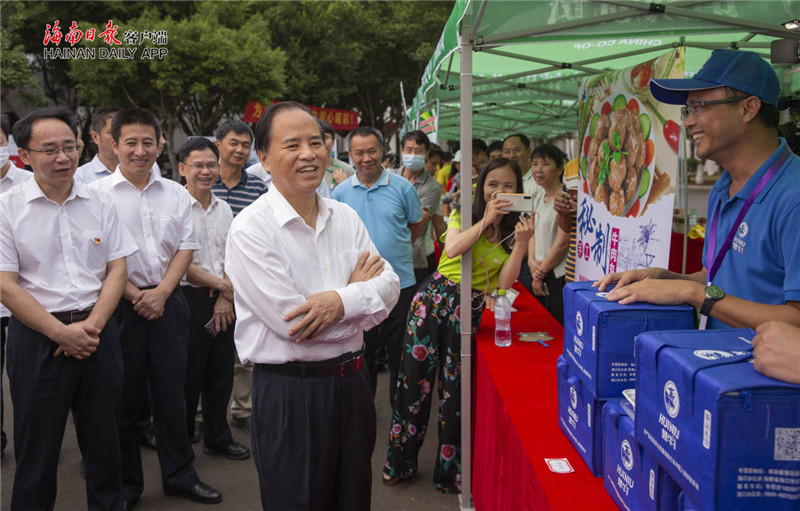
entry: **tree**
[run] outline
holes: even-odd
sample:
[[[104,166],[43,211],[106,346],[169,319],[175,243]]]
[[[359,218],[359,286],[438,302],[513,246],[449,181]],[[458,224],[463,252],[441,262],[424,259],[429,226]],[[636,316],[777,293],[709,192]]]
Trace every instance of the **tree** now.
[[[20,45],[13,46],[7,32],[3,30],[0,34],[0,67],[2,71],[0,78],[0,96],[4,100],[11,90],[17,89],[29,104],[36,106],[42,106],[47,103],[47,99],[38,89],[38,83],[30,67],[29,61]]]
[[[399,83],[404,82],[407,103],[411,102],[420,82],[421,76],[453,7],[453,2],[421,2],[417,1],[391,2],[374,1],[366,2],[339,1],[335,2],[264,2],[256,5],[269,22],[274,41],[287,52],[287,86],[285,98],[316,105],[355,109],[362,115],[361,123],[373,126],[389,135],[403,123],[403,111]],[[388,129],[393,122],[395,128]]]
[[[171,138],[174,128],[180,125],[187,134],[210,135],[223,117],[230,117],[243,112],[247,100],[256,100],[267,103],[283,92],[285,55],[282,50],[274,48],[270,42],[269,28],[261,17],[251,15],[251,2],[222,3],[218,2],[201,2],[189,17],[175,20],[154,7],[149,7],[138,17],[120,24],[118,39],[127,31],[144,32],[167,31],[167,46],[154,45],[152,40],[144,40],[138,45],[117,46],[138,49],[134,59],[70,60],[71,76],[81,97],[90,104],[100,106],[120,103],[122,97],[128,104],[152,110],[161,121],[170,147],[174,147]],[[164,47],[169,53],[163,58],[142,58],[145,50]],[[88,48],[110,48],[105,41],[97,40],[83,44]],[[177,180],[177,164],[173,160],[175,151],[170,151],[173,174]]]

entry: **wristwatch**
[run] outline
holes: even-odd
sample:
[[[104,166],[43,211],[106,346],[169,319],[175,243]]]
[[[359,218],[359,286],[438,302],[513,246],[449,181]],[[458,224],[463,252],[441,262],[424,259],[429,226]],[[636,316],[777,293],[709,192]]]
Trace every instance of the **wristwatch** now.
[[[725,292],[719,287],[714,285],[710,285],[705,288],[705,299],[699,311],[701,315],[708,317],[714,304],[725,296]]]

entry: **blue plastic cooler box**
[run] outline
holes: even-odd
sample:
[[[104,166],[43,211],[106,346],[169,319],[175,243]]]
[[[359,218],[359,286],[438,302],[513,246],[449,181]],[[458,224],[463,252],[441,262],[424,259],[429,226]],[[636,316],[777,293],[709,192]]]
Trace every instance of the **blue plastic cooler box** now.
[[[630,511],[677,511],[678,505],[679,487],[648,452],[643,449],[635,437],[634,421],[623,409],[621,400],[612,399],[605,404],[602,412],[604,485],[608,493],[620,509]]]
[[[578,372],[580,377],[595,396],[600,399],[621,398],[623,390],[635,387],[634,338],[645,331],[687,329],[694,328],[695,322],[694,308],[685,305],[664,306],[641,303],[623,305],[605,299],[607,292],[600,292],[591,286],[591,282],[569,283],[564,289],[564,355]]]
[[[759,510],[784,511],[800,509],[800,387],[763,376],[753,369],[751,354],[754,331],[747,329],[728,330],[650,332],[639,335],[636,341],[636,374],[648,376],[637,378],[635,419],[637,439],[658,461],[699,508],[705,511]]]
[[[601,415],[605,401],[598,401],[573,371],[564,357],[560,356],[557,362],[558,384],[558,406],[559,426],[572,444],[592,473],[599,478],[603,473],[603,467]]]

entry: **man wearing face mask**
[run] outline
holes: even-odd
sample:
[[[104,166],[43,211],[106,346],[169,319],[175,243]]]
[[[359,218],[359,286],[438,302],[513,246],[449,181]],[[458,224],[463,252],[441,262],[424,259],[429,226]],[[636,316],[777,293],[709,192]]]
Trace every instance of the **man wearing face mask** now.
[[[401,175],[413,184],[418,195],[423,209],[423,217],[421,221],[422,231],[413,244],[413,259],[416,282],[420,283],[436,269],[436,265],[433,233],[438,238],[447,228],[442,216],[441,193],[441,186],[425,169],[425,163],[431,144],[426,134],[418,129],[405,134],[401,141],[402,167],[395,172]]]

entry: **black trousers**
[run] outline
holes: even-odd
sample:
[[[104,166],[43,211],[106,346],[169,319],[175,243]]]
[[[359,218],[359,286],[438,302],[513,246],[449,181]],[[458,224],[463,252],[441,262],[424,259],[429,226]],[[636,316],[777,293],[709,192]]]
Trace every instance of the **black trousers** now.
[[[52,357],[59,345],[13,318],[9,322],[8,373],[13,407],[16,468],[11,505],[11,510],[53,510],[56,494],[58,461],[68,415],[71,407],[76,415],[76,434],[85,447],[84,460],[88,510],[118,509],[121,505],[121,487],[119,440],[117,430],[117,415],[122,386],[122,363],[117,326],[113,318],[109,320],[100,335],[99,345],[93,354],[81,360],[63,355]]]
[[[184,391],[186,404],[186,422],[189,439],[194,435],[195,419],[199,399],[202,393],[203,435],[205,445],[214,448],[221,448],[233,442],[231,432],[227,420],[227,409],[232,391],[235,353],[233,325],[228,326],[227,331],[220,331],[213,337],[204,326],[213,316],[213,308],[218,297],[208,297],[208,288],[201,288],[206,292],[202,295],[195,288],[183,289],[190,311],[190,327],[187,375]]]
[[[393,402],[397,373],[400,367],[401,351],[405,330],[406,317],[413,297],[416,292],[416,286],[412,286],[401,289],[398,301],[385,320],[368,331],[364,332],[365,352],[365,359],[374,398],[377,386],[376,350],[381,347],[385,347],[387,352],[390,375],[389,391],[390,395],[390,402]]]
[[[370,509],[371,479],[371,460],[376,438],[376,414],[368,374],[365,367],[350,376],[338,377],[303,378],[272,373],[259,364],[254,369],[252,390],[253,408],[251,423],[253,455],[259,477],[262,507],[266,511],[325,511],[330,510],[357,511]]]
[[[119,423],[124,500],[139,499],[144,487],[138,429],[137,424],[143,404],[147,398],[148,385],[155,429],[158,456],[162,472],[162,484],[165,489],[190,489],[199,481],[193,467],[194,455],[187,433],[184,391],[188,354],[189,312],[186,300],[180,289],[176,289],[166,301],[163,316],[155,320],[147,320],[134,311],[131,302],[122,298],[115,314],[120,324],[120,338],[124,367],[124,381]]]
[[[560,277],[556,277],[553,271],[550,270],[543,281],[546,285],[549,292],[548,296],[537,296],[535,297],[562,326],[564,321],[563,296],[563,289],[565,285],[565,276]]]

